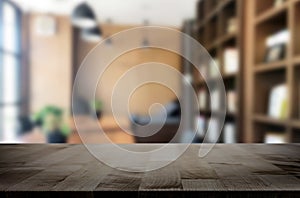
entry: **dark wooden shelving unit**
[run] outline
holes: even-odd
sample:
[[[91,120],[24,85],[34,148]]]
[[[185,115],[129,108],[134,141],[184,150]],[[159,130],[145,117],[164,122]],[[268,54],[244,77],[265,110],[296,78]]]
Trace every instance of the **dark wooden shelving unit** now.
[[[297,64],[300,64],[300,56],[296,56],[293,61],[296,67]]]
[[[286,126],[287,124],[287,120],[283,120],[272,118],[268,116],[256,114],[256,115],[253,116],[253,118],[254,122],[258,123],[262,123],[278,126]]]
[[[274,18],[279,15],[283,13],[287,12],[288,8],[288,1],[282,5],[278,7],[273,7],[272,4],[270,8],[269,6],[266,11],[262,11],[262,13],[257,16],[255,20],[256,24],[264,23],[264,22]],[[262,3],[263,4],[269,3],[268,0],[267,1]],[[275,2],[273,0],[269,2],[273,2],[271,3]]]
[[[227,112],[225,122],[233,122],[236,126],[236,142],[243,142],[244,137],[242,132],[243,114],[242,110],[243,94],[242,84],[243,64],[243,30],[244,8],[243,4],[244,0],[199,0],[197,7],[198,11],[197,20],[197,35],[198,40],[208,51],[212,58],[218,59],[220,69],[223,79],[226,91],[235,91],[237,99],[236,112]],[[224,68],[224,62],[223,55],[226,48],[233,48],[233,47],[237,49],[239,53],[239,68],[237,73],[225,73]],[[204,78],[208,79],[206,83],[199,75],[194,75],[194,83],[198,90],[205,88],[207,83],[213,83],[217,79],[208,75]],[[201,109],[200,114],[208,120],[212,118],[210,107],[209,94],[207,88],[207,107],[205,110]],[[227,25],[230,18],[235,18],[237,22],[236,31],[230,32],[227,31]],[[220,98],[220,102],[224,104],[225,98]],[[207,67],[206,71],[209,71],[208,64]],[[217,112],[216,115],[220,115]],[[220,142],[222,142],[222,136]]]
[[[270,132],[277,132],[285,136],[287,142],[300,142],[300,80],[300,25],[299,21],[300,17],[300,0],[286,0],[282,5],[274,6],[274,0],[246,0],[246,5],[249,12],[246,14],[245,19],[247,23],[245,31],[248,58],[246,60],[245,80],[249,82],[245,88],[247,92],[245,95],[245,112],[245,120],[246,142],[255,142],[260,143],[264,142],[265,133]],[[268,117],[268,101],[271,88],[282,83],[286,84],[288,89],[288,114],[287,119],[281,120]],[[270,63],[263,63],[267,49],[266,44],[266,39],[271,35],[283,29],[289,30],[290,36],[290,41],[285,50],[285,55],[282,60]]]
[[[220,63],[220,68],[226,90],[227,91],[231,90],[236,91],[238,103],[237,106],[238,111],[233,114],[227,113],[226,120],[234,121],[237,125],[238,137],[237,142],[254,142],[263,143],[266,132],[276,132],[284,134],[287,142],[300,142],[300,25],[299,21],[300,17],[300,0],[286,0],[280,5],[275,6],[275,0],[221,0],[217,1],[201,0],[198,3],[197,31],[198,35],[198,40],[207,50],[213,58],[217,58]],[[270,92],[275,85],[286,84],[288,89],[288,115],[285,120],[275,119],[268,116],[269,98]],[[266,41],[268,37],[284,29],[289,30],[290,36],[290,41],[286,47],[284,55],[282,59],[274,62],[266,63],[265,58],[267,50]],[[225,47],[235,47],[239,49],[240,55],[240,62],[239,71],[235,74],[225,74],[223,67],[224,61],[223,54]],[[228,33],[226,31],[228,19],[234,16],[238,19],[239,27],[236,32]],[[202,78],[195,78],[196,87],[200,89],[204,87],[206,83]],[[212,82],[216,79],[208,77],[208,83]],[[208,108],[211,101],[207,101]],[[211,112],[207,108],[205,112]]]
[[[292,121],[293,128],[300,130],[300,121],[299,120],[296,120]]]
[[[279,61],[268,63],[259,64],[255,66],[254,71],[257,73],[269,72],[270,71],[277,70],[285,68],[285,65],[287,65],[287,61],[283,60],[281,61]]]

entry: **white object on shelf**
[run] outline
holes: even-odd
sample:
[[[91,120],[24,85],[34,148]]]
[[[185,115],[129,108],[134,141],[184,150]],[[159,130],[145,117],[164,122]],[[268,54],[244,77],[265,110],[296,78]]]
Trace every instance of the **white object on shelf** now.
[[[224,143],[231,144],[237,143],[236,138],[236,127],[234,123],[226,123],[224,127],[224,131],[223,135]]]
[[[207,65],[202,64],[200,67],[199,72],[200,70],[200,74],[204,79],[208,77]]]
[[[218,59],[217,58],[213,58],[210,62],[209,66],[210,76],[212,78],[214,78],[220,76],[220,64]]]
[[[207,133],[208,141],[211,143],[219,142],[218,141],[220,134],[220,124],[218,120],[219,119],[213,118],[211,118],[209,127],[207,131]]]
[[[283,30],[282,30],[268,37],[266,41],[266,44],[268,48],[281,44],[287,44],[289,42],[290,38],[290,34],[289,30],[285,29]]]
[[[284,5],[282,4],[286,1],[284,0],[275,0],[274,3],[274,7],[280,7],[282,5]]]
[[[220,96],[221,98],[220,91],[218,90],[213,90],[211,93],[211,109],[212,111],[216,111],[220,110],[221,100]]]
[[[283,133],[273,132],[267,132],[265,136],[264,141],[267,144],[282,144],[287,143],[286,138],[286,137]]]
[[[287,118],[287,109],[288,103],[287,105],[288,95],[287,97],[288,93],[287,86],[284,84],[283,84],[275,86],[270,92],[269,99],[269,106],[268,115],[273,118],[279,119],[283,119]]]
[[[227,74],[233,74],[238,72],[239,68],[239,54],[237,49],[235,48],[226,48],[224,52],[224,73]]]
[[[237,112],[236,111],[236,101],[237,103],[236,99],[237,99],[236,95],[236,91],[228,91],[227,94],[227,108],[228,112],[233,113]]]
[[[199,92],[198,96],[199,104],[199,109],[202,110],[206,108],[207,106],[207,94],[205,89],[201,89]]]
[[[196,120],[195,124],[196,122],[197,135],[202,138],[205,136],[205,131],[206,133],[205,128],[205,126],[206,122],[204,117],[202,116],[198,116],[196,119]]]
[[[237,25],[238,19],[235,17],[233,17],[228,20],[227,29],[227,33],[235,33],[237,30]]]

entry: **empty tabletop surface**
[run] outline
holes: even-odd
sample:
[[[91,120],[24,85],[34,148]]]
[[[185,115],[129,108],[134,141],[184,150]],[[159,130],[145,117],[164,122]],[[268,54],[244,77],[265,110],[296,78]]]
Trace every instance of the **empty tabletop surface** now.
[[[200,145],[190,145],[186,151],[175,161],[160,169],[147,172],[127,172],[112,168],[102,163],[89,153],[84,145],[47,145],[37,144],[35,145],[0,145],[0,196],[12,197],[24,193],[41,197],[52,193],[59,197],[69,193],[81,197],[96,197],[106,193],[127,193],[135,197],[156,196],[163,195],[173,197],[183,197],[188,194],[197,197],[201,195],[217,197],[224,197],[224,194],[237,197],[248,195],[278,197],[300,197],[300,144],[278,145],[248,144],[225,145],[221,144],[215,145],[209,154],[202,158],[198,156]],[[150,148],[156,149],[162,145],[140,145],[134,144],[124,146],[137,151],[144,151]],[[130,162],[127,168],[135,169],[134,162]],[[145,165],[157,162],[145,159]],[[99,146],[99,148],[108,149],[111,145]],[[126,156],[119,157],[122,162],[126,161]],[[174,149],[183,145],[173,145]]]

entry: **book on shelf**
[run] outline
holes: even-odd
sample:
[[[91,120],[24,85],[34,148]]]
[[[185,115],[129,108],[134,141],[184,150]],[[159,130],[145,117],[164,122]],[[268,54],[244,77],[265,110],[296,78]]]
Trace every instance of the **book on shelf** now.
[[[203,138],[205,135],[206,129],[205,131],[206,122],[205,117],[201,116],[197,116],[196,118],[196,122],[195,122],[196,124],[197,136]]]
[[[211,93],[211,109],[212,111],[216,111],[220,110],[221,102],[221,98],[220,91],[218,90],[213,90]]]
[[[238,72],[239,68],[239,54],[238,49],[234,48],[226,48],[224,51],[224,73],[227,74],[233,74]]]
[[[269,100],[268,115],[273,118],[280,119],[285,119],[287,118],[288,104],[288,89],[286,85],[287,84],[281,84],[272,88],[269,95]]]
[[[281,60],[285,57],[286,51],[287,50],[286,47],[290,39],[290,35],[289,30],[285,29],[269,36],[266,40],[266,46],[265,62],[267,62],[267,63]]]
[[[226,123],[224,126],[223,139],[224,143],[231,144],[237,143],[236,136],[236,125],[233,123]]]
[[[237,32],[238,23],[238,19],[235,17],[231,17],[233,18],[229,18],[227,22],[227,33],[233,33]]]
[[[286,53],[286,47],[290,39],[290,34],[289,30],[285,29],[270,35],[272,36],[267,37],[266,42],[267,49],[265,57],[265,62],[267,62],[267,63],[281,60],[285,57]]]
[[[236,91],[231,90],[233,91],[228,91],[227,94],[227,111],[231,113],[235,113],[236,112],[236,108],[237,98]]]
[[[205,89],[200,89],[198,93],[199,107],[200,110],[206,109],[207,105],[207,93]]]
[[[274,7],[278,7],[282,6],[285,1],[286,0],[274,0]]]
[[[266,41],[266,45],[267,47],[271,47],[275,46],[279,44],[287,44],[289,42],[290,38],[290,33],[288,29],[285,29],[281,30],[273,34],[268,37],[267,37]]]
[[[266,132],[264,139],[264,143],[269,144],[282,144],[287,143],[287,139],[285,134],[283,133],[285,132]]]
[[[213,58],[210,62],[209,66],[209,70],[210,76],[211,78],[215,78],[219,76],[220,76],[221,72],[220,71],[220,63],[218,59],[217,58]]]
[[[209,142],[211,143],[216,142],[218,142],[220,134],[220,125],[219,120],[215,118],[211,118],[210,121],[207,132],[207,135],[206,133]]]
[[[200,73],[200,74],[204,79],[208,77],[208,70],[207,66],[208,65],[202,64],[199,69]]]

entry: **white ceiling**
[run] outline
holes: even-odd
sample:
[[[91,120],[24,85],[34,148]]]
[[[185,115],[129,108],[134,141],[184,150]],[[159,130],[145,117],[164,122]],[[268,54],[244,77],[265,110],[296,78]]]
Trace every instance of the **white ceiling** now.
[[[96,12],[99,22],[105,22],[109,19],[111,19],[113,23],[118,24],[134,24],[132,25],[142,24],[145,19],[149,20],[151,25],[163,25],[180,27],[185,19],[192,18],[195,16],[196,8],[196,2],[199,0],[86,0],[93,8]],[[69,15],[77,4],[84,0],[16,0],[12,0],[21,6],[24,11],[42,12],[47,13]]]

